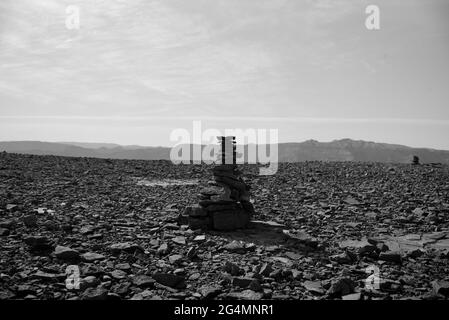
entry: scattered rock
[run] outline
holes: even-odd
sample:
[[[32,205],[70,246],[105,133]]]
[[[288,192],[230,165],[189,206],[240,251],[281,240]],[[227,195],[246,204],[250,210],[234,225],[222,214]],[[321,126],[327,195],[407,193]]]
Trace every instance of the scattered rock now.
[[[155,280],[150,277],[146,275],[137,275],[132,278],[133,285],[134,284],[139,287],[144,288],[146,288],[154,286]]]
[[[93,288],[88,288],[82,293],[81,298],[81,299],[86,300],[106,300],[106,299],[108,295],[108,290],[100,286],[99,287]]]
[[[231,262],[227,261],[222,269],[226,272],[234,276],[237,276],[242,274],[243,272],[243,270],[235,264]]]
[[[333,281],[332,280],[331,286],[326,293],[330,296],[344,296],[353,293],[357,285],[354,281],[348,278],[340,278],[340,279]]]
[[[110,246],[109,248],[113,254],[118,254],[122,252],[133,253],[137,251],[145,251],[138,245],[133,243],[125,242],[123,243],[117,243]]]
[[[433,293],[437,295],[439,294],[445,296],[445,297],[449,297],[449,281],[433,281],[432,283]]]
[[[226,295],[226,297],[230,299],[243,300],[258,300],[262,299],[263,295],[263,293],[253,291],[253,290],[248,289],[241,292],[232,292]]]
[[[159,283],[165,286],[167,286],[172,288],[176,288],[180,289],[185,287],[184,278],[184,277],[177,275],[165,273],[157,273],[153,275],[153,279],[157,281]]]
[[[70,247],[61,246],[57,245],[59,246],[56,246],[55,251],[54,253],[57,258],[63,260],[76,260],[80,258],[80,253],[76,250],[69,248]]]
[[[199,291],[200,295],[206,299],[212,299],[222,293],[222,289],[220,286],[210,285],[206,285],[202,287],[201,287]]]
[[[386,251],[388,252],[381,252],[379,255],[379,260],[396,263],[401,263],[402,261],[402,257],[400,253],[398,252],[390,251]]]
[[[102,260],[106,258],[105,257],[104,255],[92,252],[89,252],[82,254],[81,257],[84,261],[89,262],[93,262],[98,260]]]
[[[308,290],[308,291],[314,294],[322,295],[325,294],[325,291],[322,286],[321,281],[306,281],[301,284]]]

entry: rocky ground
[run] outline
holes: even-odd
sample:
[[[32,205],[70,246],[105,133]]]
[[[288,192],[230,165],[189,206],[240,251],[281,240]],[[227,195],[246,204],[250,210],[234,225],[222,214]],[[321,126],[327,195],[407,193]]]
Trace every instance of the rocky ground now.
[[[174,165],[166,161],[131,161],[19,155],[2,153],[0,161],[0,299],[295,299],[446,299],[449,294],[449,171],[447,166],[359,163],[330,163],[310,162],[281,165],[275,176],[258,176],[255,166],[242,166],[244,180],[250,185],[256,211],[255,220],[250,229],[224,233],[190,230],[186,225],[178,225],[178,216],[186,206],[197,204],[199,191],[212,179],[210,166]],[[374,287],[367,287],[364,281],[374,269]],[[80,282],[75,281],[78,271]]]

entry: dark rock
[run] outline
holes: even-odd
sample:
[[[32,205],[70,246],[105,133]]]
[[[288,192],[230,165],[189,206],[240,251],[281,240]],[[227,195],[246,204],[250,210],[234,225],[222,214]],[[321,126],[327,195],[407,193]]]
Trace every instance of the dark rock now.
[[[381,252],[379,255],[379,260],[396,263],[401,263],[402,261],[402,257],[400,253],[398,252],[390,251],[386,251],[388,252]]]
[[[108,295],[108,290],[100,286],[99,287],[93,288],[89,288],[84,291],[81,296],[81,299],[86,300],[106,300],[106,299]]]
[[[153,279],[157,281],[159,283],[165,286],[167,286],[173,288],[178,288],[180,289],[185,287],[184,281],[184,277],[177,275],[165,273],[157,273],[153,275]]]
[[[130,283],[126,282],[122,282],[111,287],[111,291],[114,293],[119,295],[120,296],[124,296],[129,292],[131,285]]]
[[[133,285],[134,284],[139,287],[144,288],[152,287],[154,286],[155,280],[150,277],[146,275],[137,275],[132,278]]]
[[[49,251],[53,250],[54,246],[53,244],[47,237],[43,236],[29,236],[24,239],[24,241],[29,247],[31,251]]]
[[[243,272],[243,270],[235,264],[231,262],[227,261],[222,269],[226,272],[234,276],[237,276],[242,274]]]
[[[236,210],[234,211],[217,211],[212,213],[213,229],[223,231],[229,231],[237,229],[241,229],[245,228],[249,225],[250,221],[250,214],[243,210]]]
[[[93,288],[97,287],[100,283],[101,281],[97,278],[94,276],[88,276],[82,279],[81,280],[80,285],[80,289],[83,290],[87,289],[88,288]]]
[[[262,265],[261,263],[258,273],[266,277],[267,277],[274,271],[272,267],[272,263],[263,263]]]
[[[252,278],[238,277],[234,277],[232,283],[235,286],[242,287],[240,288],[245,288],[249,287],[249,286],[253,281],[257,281],[258,283],[258,280]]]
[[[357,285],[354,281],[348,278],[342,278],[332,281],[331,286],[326,293],[330,296],[344,296],[353,293]]]

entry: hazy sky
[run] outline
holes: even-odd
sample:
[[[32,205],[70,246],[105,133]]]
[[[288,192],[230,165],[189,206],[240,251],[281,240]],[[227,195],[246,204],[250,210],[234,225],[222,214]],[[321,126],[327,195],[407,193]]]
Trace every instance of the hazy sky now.
[[[191,130],[193,120],[202,120],[204,128],[278,128],[281,141],[299,141],[310,139],[324,141],[347,138],[449,149],[449,0],[338,0],[140,0],[0,0],[0,140],[82,141],[150,145],[170,145],[169,136],[173,129],[182,127]],[[380,30],[370,31],[365,28],[365,9],[370,3],[380,7]],[[66,7],[75,4],[80,10],[80,30],[66,28]]]

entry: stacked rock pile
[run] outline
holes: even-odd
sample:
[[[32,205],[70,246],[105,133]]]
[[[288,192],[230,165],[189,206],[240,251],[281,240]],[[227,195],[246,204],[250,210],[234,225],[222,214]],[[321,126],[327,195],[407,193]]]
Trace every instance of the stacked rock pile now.
[[[236,160],[236,156],[235,137],[218,137],[221,147],[221,151],[218,155],[219,164],[212,169],[214,181],[209,183],[209,187],[202,190],[199,196],[199,204],[195,206],[187,207],[184,216],[187,216],[187,221],[191,229],[211,229],[224,231],[228,231],[247,227],[254,212],[254,208],[250,200],[249,186],[244,181],[241,177],[241,172],[237,169]]]

